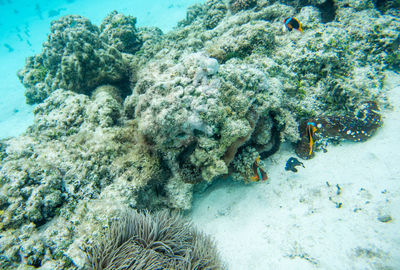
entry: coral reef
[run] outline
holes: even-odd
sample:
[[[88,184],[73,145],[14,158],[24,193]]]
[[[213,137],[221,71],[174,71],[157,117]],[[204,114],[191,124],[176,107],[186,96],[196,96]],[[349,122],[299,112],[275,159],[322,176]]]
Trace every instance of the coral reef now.
[[[384,14],[390,14],[395,16],[399,16],[400,14],[400,2],[397,0],[375,0],[373,1],[376,8]]]
[[[33,104],[43,101],[52,92],[59,88],[89,95],[97,86],[107,83],[123,86],[128,81],[128,65],[118,48],[129,51],[136,50],[139,45],[134,31],[134,20],[130,18],[124,20],[124,16],[112,13],[102,25],[103,33],[87,19],[76,15],[69,15],[53,22],[48,39],[43,45],[43,52],[27,59],[25,67],[17,73],[26,90],[25,96],[28,104]],[[116,17],[120,19],[116,27],[112,23]],[[121,29],[125,30],[118,35],[114,33]],[[119,24],[129,25],[124,27]],[[117,46],[109,46],[107,43]],[[128,43],[127,39],[131,39]]]
[[[159,157],[142,147],[135,147],[137,143],[132,136],[133,123],[121,128],[116,127],[121,115],[122,104],[114,94],[120,92],[114,87],[108,85],[97,88],[92,100],[88,96],[68,91],[58,90],[52,93],[46,101],[35,108],[35,123],[23,136],[2,142],[2,165],[0,171],[0,227],[3,232],[1,239],[0,252],[7,254],[7,263],[11,265],[22,262],[34,266],[40,266],[47,260],[60,260],[60,266],[72,263],[65,254],[74,237],[65,231],[73,225],[66,220],[76,218],[77,206],[88,200],[97,200],[98,204],[109,203],[118,198],[123,205],[139,208],[143,205],[156,207],[161,202],[156,202],[151,194],[155,192],[153,186],[154,179],[159,179],[169,174],[161,169]],[[47,223],[53,219],[60,220],[61,225],[50,226],[47,231],[39,230],[42,225]],[[15,241],[16,237],[24,238],[23,242]],[[55,230],[60,226],[66,227],[62,230]],[[35,245],[42,243],[40,249]],[[0,259],[0,265],[6,263]],[[164,196],[159,194],[160,199]]]
[[[121,216],[113,222],[104,234],[100,235],[93,240],[91,244],[87,244],[85,251],[87,255],[87,263],[88,269],[98,270],[105,269],[217,269],[223,269],[219,256],[214,243],[210,238],[193,228],[191,223],[175,213],[170,214],[167,210],[153,214],[147,212],[141,213],[131,210],[121,214]]]
[[[184,27],[194,23],[204,15],[204,6],[201,4],[194,4],[196,5],[189,6],[186,13],[186,18],[178,22],[178,26],[180,27]],[[212,5],[213,4],[209,5],[212,6]],[[214,2],[209,2],[212,3]]]
[[[219,62],[223,63],[232,58],[244,58],[252,54],[254,49],[261,48],[272,51],[275,45],[275,38],[272,32],[267,30],[270,26],[268,22],[259,21],[244,24],[237,27],[224,29],[227,30],[206,45],[206,49],[210,56],[216,58]],[[237,42],[232,42],[234,40]]]
[[[256,6],[257,2],[257,0],[230,0],[229,3],[229,7],[232,13],[236,13],[242,10],[244,10],[252,8]]]
[[[131,16],[126,16],[117,12],[118,11],[114,11],[105,18],[100,26],[100,30],[101,32],[99,37],[103,40],[109,45],[115,48],[120,52],[133,54],[140,49],[142,43],[138,35],[137,31],[135,27],[136,22],[136,18]]]
[[[274,154],[282,142],[299,143],[306,155],[315,148],[307,140],[306,125],[311,120],[316,126],[315,136],[330,137],[346,137],[341,128],[335,133],[317,127],[329,122],[372,134],[379,125],[370,121],[371,111],[362,108],[359,115],[356,110],[372,99],[381,106],[387,104],[383,87],[384,69],[400,67],[399,46],[400,19],[388,9],[377,10],[378,1],[328,0],[232,1],[229,11],[223,1],[212,0],[193,6],[177,28],[165,35],[156,27],[135,28],[135,18],[112,12],[98,28],[81,16],[68,16],[55,21],[41,54],[28,58],[25,68],[18,73],[25,87],[27,103],[40,103],[35,109],[35,122],[22,136],[0,141],[0,268],[17,268],[19,264],[50,269],[67,269],[83,267],[84,263],[79,247],[89,233],[104,225],[114,212],[126,207],[153,210],[166,208],[190,210],[194,186],[229,174],[238,180],[249,181],[254,175],[254,163],[258,156],[262,159],[257,164],[268,173],[262,160]],[[302,23],[303,33],[283,31],[283,20],[292,14]]]
[[[204,20],[204,24],[207,29],[212,29],[216,27],[219,23],[225,16],[227,12],[227,8],[223,0],[208,0],[205,4],[206,14]]]

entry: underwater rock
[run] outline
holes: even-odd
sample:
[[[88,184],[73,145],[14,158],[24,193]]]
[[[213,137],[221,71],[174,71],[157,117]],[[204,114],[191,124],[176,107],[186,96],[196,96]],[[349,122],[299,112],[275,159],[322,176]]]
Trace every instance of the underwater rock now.
[[[204,24],[207,30],[208,29],[212,29],[216,27],[219,23],[225,16],[227,12],[227,8],[223,0],[208,0],[205,4],[206,11],[206,15],[204,19]]]
[[[400,13],[400,2],[395,0],[373,0],[375,6],[381,13],[394,16],[399,17]]]
[[[219,98],[218,88],[219,82],[214,78],[219,66],[216,60],[200,54],[189,54],[182,57],[180,63],[164,62],[164,70],[159,69],[158,61],[149,64],[142,77],[137,83],[132,97],[127,98],[135,101],[135,115],[127,116],[134,118],[138,121],[138,131],[152,147],[164,153],[170,153],[166,158],[170,168],[176,166],[171,164],[179,163],[180,173],[184,176],[188,166],[200,168],[200,164],[210,164],[206,166],[215,166],[215,162],[208,161],[209,157],[191,160],[192,156],[196,156],[196,137],[208,137],[213,135],[215,128],[211,121],[206,120],[207,116],[214,118],[220,109],[217,106]],[[183,177],[192,183],[197,178],[202,180],[202,175],[206,171],[199,170],[196,178],[191,171],[190,177]],[[207,179],[211,180],[214,175],[210,175]],[[226,167],[220,169],[226,172]],[[175,74],[172,78],[170,74]],[[160,78],[164,78],[161,83]]]
[[[116,125],[121,116],[122,104],[122,99],[120,95],[121,91],[116,87],[109,85],[104,85],[96,88],[92,95],[94,102],[87,106],[88,116],[90,114],[89,121],[96,126],[105,127],[111,127]]]
[[[187,26],[191,24],[200,18],[203,17],[205,8],[205,5],[199,4],[195,4],[193,5],[188,7],[187,11],[186,12],[186,17],[185,19],[178,22],[178,25],[179,27],[183,27]],[[213,3],[213,0],[211,0],[211,3]]]
[[[256,47],[263,47],[264,49],[273,50],[275,43],[275,38],[271,32],[267,30],[270,26],[267,22],[258,21],[254,23],[249,23],[230,29],[210,42],[207,43],[206,48],[207,52],[213,57],[217,59],[220,63],[224,63],[232,58],[243,58],[251,54]]]
[[[308,119],[302,122],[299,127],[301,139],[297,144],[295,150],[298,156],[305,159],[309,159],[313,157],[316,145],[314,141],[319,137],[329,140],[339,140],[343,139],[357,142],[366,140],[371,137],[382,124],[381,117],[378,105],[373,101],[368,101],[363,104],[358,113],[354,116],[344,115],[346,116],[326,116]],[[312,125],[314,130],[310,132],[310,125]]]
[[[121,53],[115,48],[108,45],[99,37],[100,33],[99,29],[87,19],[76,15],[69,15],[52,22],[51,31],[48,37],[48,41],[43,44],[43,52],[27,59],[24,69],[18,71],[18,77],[26,88],[26,100],[28,104],[32,104],[41,102],[50,95],[50,93],[60,88],[89,95],[97,86],[108,83],[112,84],[123,85],[125,80],[127,80],[127,65]]]
[[[160,60],[156,59],[149,62],[143,72],[137,73],[140,78],[136,84],[133,95],[127,97],[125,104],[125,112],[135,113],[126,117],[134,119],[138,122],[138,131],[144,139],[146,146],[161,152],[165,163],[170,169],[174,177],[180,178],[187,183],[198,183],[205,180],[210,182],[214,178],[228,173],[228,169],[239,148],[262,135],[263,140],[258,139],[257,148],[269,150],[271,142],[276,137],[269,135],[274,125],[270,125],[270,115],[263,113],[272,109],[270,102],[279,107],[271,98],[264,108],[253,103],[255,94],[260,94],[260,102],[262,92],[275,93],[275,89],[268,87],[268,80],[264,73],[252,67],[243,66],[240,70],[234,65],[224,65],[222,71],[216,59],[207,57],[202,53],[183,54],[177,64],[167,54]],[[263,119],[256,128],[259,117]],[[261,116],[255,112],[257,107]]]
[[[36,228],[61,217],[76,219],[79,214],[75,207],[86,200],[97,199],[97,204],[102,204],[103,200],[109,200],[108,196],[112,196],[112,199],[130,206],[150,208],[168,204],[168,199],[164,193],[161,183],[162,176],[168,177],[168,172],[162,170],[158,157],[142,147],[134,147],[137,143],[133,135],[134,123],[122,129],[116,126],[119,118],[121,106],[120,102],[113,97],[109,85],[99,88],[93,99],[70,91],[58,90],[52,93],[49,98],[35,108],[35,122],[24,136],[3,141],[4,151],[8,154],[1,159],[0,176],[0,200],[0,225],[3,242],[0,253],[10,250],[24,248],[23,263],[38,267],[44,263],[44,253],[51,247],[53,251],[47,260],[61,261],[65,264],[71,263],[67,257],[58,255],[64,253],[76,236],[58,230],[52,233],[58,237],[46,238],[49,232],[33,230],[30,234],[23,228],[30,224]],[[21,243],[5,236],[8,230],[14,230],[13,234],[24,239]],[[9,264],[19,263],[19,257],[15,258],[10,253]],[[44,247],[40,253],[36,253],[39,243],[35,238],[39,238]],[[31,241],[31,247],[26,245],[27,241]],[[154,195],[158,197],[159,201],[153,200]],[[48,230],[56,228],[49,225]]]
[[[139,38],[137,31],[135,27],[136,22],[136,18],[131,16],[126,16],[117,12],[118,11],[113,11],[105,18],[100,26],[100,30],[101,32],[99,37],[103,40],[109,45],[115,48],[120,52],[133,54],[141,48],[142,42]]]
[[[391,216],[387,214],[382,214],[384,215],[379,215],[377,219],[381,222],[386,223],[392,221],[392,217]]]
[[[256,6],[257,4],[257,0],[230,0],[229,3],[229,9],[230,9],[232,13],[236,13],[242,10],[244,10],[252,8]]]
[[[138,28],[138,36],[142,43],[139,53],[143,56],[140,59],[141,61],[146,62],[154,56],[155,52],[162,49],[161,44],[162,39],[163,41],[163,35],[162,30],[156,27],[142,27]],[[130,79],[131,83],[133,83],[131,87],[133,88],[137,80],[134,76],[135,73],[132,73]],[[135,66],[141,66],[141,63],[139,63]]]

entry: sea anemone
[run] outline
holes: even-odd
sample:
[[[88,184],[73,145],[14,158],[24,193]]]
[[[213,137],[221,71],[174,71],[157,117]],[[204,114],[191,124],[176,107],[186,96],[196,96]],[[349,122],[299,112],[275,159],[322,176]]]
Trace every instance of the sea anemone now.
[[[132,269],[221,269],[223,268],[219,258],[218,252],[212,239],[193,228],[191,222],[184,219],[177,213],[171,213],[167,210],[152,214],[148,212],[140,213],[134,210],[130,210],[122,213],[121,217],[113,222],[101,237],[97,237],[91,244],[87,244],[85,248],[88,268],[97,270],[108,269],[123,269],[127,270]]]

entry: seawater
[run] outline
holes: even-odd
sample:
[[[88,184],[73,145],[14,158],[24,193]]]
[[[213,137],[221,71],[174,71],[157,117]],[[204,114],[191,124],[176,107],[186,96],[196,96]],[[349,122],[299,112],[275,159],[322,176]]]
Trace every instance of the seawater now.
[[[50,31],[50,25],[52,21],[66,15],[74,14],[86,17],[95,25],[100,25],[101,21],[114,9],[123,14],[137,17],[137,27],[146,26],[157,26],[165,33],[172,29],[179,21],[185,18],[187,8],[194,4],[204,2],[200,0],[148,0],[120,1],[98,0],[62,0],[48,1],[0,0],[0,139],[22,134],[33,121],[32,106],[25,104],[24,89],[16,75],[17,71],[25,66],[25,58],[41,52],[43,42],[45,42]]]

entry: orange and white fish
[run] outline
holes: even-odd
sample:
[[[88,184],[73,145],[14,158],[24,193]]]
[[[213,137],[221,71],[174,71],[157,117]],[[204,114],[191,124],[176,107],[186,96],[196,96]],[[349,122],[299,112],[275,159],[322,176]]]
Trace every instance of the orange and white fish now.
[[[303,30],[301,26],[301,24],[299,20],[292,16],[288,18],[287,17],[284,21],[284,24],[289,31],[292,31],[294,29],[299,30],[297,31],[303,32]]]
[[[313,151],[314,141],[314,135],[317,130],[317,129],[314,122],[308,122],[307,125],[307,134],[309,138],[309,142],[310,148],[309,155],[310,157]]]
[[[253,164],[252,163],[252,168],[254,175],[251,179],[253,181],[259,182],[257,181],[266,181],[268,178],[267,174],[265,172],[259,165],[260,158],[258,155],[257,157]]]

